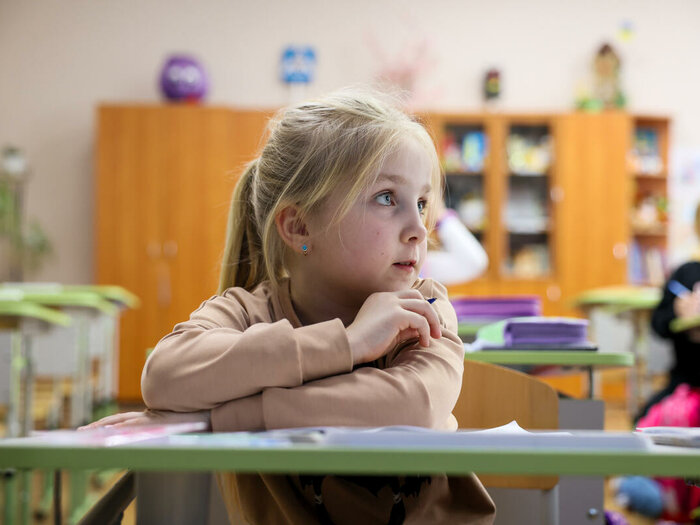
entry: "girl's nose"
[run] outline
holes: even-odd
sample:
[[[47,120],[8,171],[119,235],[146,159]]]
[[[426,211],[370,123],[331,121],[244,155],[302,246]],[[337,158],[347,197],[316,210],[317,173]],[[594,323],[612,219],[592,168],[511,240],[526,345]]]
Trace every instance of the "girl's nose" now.
[[[423,217],[417,209],[412,214],[411,212],[407,219],[407,223],[402,232],[402,242],[412,242],[419,243],[425,240],[427,236],[427,230],[423,221]]]

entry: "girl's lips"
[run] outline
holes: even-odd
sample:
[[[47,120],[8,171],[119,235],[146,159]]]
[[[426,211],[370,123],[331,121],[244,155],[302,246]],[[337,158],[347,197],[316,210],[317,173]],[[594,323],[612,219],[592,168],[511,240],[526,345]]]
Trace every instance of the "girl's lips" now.
[[[415,262],[409,261],[405,261],[407,262],[399,263],[394,263],[393,266],[398,269],[400,270],[407,271],[412,271],[415,267]]]

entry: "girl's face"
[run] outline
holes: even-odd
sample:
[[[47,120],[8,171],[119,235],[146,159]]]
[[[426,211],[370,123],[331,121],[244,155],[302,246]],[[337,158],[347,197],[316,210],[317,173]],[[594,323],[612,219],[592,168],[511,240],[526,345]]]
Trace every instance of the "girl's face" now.
[[[340,191],[335,192],[312,222],[312,233],[309,256],[305,260],[316,284],[329,292],[341,293],[346,300],[361,304],[369,294],[380,291],[395,291],[411,288],[425,259],[427,244],[427,234],[424,222],[425,207],[431,192],[431,164],[427,153],[416,139],[411,138],[404,141],[400,148],[388,158],[381,168],[377,180],[362,194],[340,221],[328,227],[344,196]]]

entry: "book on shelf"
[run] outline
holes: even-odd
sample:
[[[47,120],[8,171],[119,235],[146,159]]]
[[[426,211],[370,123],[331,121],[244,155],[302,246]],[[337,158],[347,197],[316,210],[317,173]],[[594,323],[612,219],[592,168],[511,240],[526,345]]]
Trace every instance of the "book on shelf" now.
[[[660,248],[654,247],[645,247],[635,241],[630,246],[628,261],[628,278],[631,283],[638,284],[649,284],[659,286],[664,283],[667,270],[667,263],[665,254]]]

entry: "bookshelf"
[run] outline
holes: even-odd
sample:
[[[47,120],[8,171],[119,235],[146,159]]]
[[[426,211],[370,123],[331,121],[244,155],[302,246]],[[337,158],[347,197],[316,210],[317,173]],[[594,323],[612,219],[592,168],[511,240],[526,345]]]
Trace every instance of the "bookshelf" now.
[[[488,170],[489,142],[483,121],[466,119],[456,121],[446,125],[442,142],[441,157],[444,171],[446,188],[445,195],[447,207],[455,209],[463,222],[483,245],[488,234],[488,202],[486,198],[487,184],[486,170]]]
[[[501,271],[504,276],[519,279],[537,279],[546,278],[554,273],[553,245],[552,241],[554,213],[555,206],[551,198],[553,166],[553,146],[552,125],[547,118],[524,119],[520,117],[506,120],[506,191],[501,205],[503,210],[502,217],[504,228],[506,250],[503,258]]]
[[[662,117],[636,116],[632,118],[633,125],[630,150],[628,156],[628,168],[632,186],[629,221],[631,234],[628,263],[629,282],[636,284],[653,285],[658,286],[664,282],[667,265],[666,255],[668,243],[668,167],[669,119]]]
[[[666,223],[665,214],[668,140],[668,119],[633,115],[618,111],[606,111],[594,114],[579,112],[548,114],[427,114],[422,118],[433,135],[446,173],[446,205],[456,210],[467,226],[481,241],[489,257],[489,269],[480,279],[448,288],[451,294],[488,295],[534,294],[541,296],[545,315],[578,315],[571,305],[571,299],[588,288],[631,283],[632,260],[640,250],[647,266],[659,273],[666,247]],[[648,195],[654,199],[657,220],[643,224],[632,220],[638,210],[636,195]],[[638,281],[650,285],[654,280],[645,275]],[[657,151],[661,159],[655,161],[649,152]]]
[[[558,303],[562,292],[557,282],[556,237],[556,203],[552,196],[556,194],[556,168],[554,159],[556,116],[545,114],[534,115],[526,114],[442,114],[432,113],[422,117],[434,137],[446,177],[445,205],[455,210],[464,223],[481,242],[489,257],[489,267],[484,275],[472,282],[450,287],[450,293],[457,295],[535,294]]]

